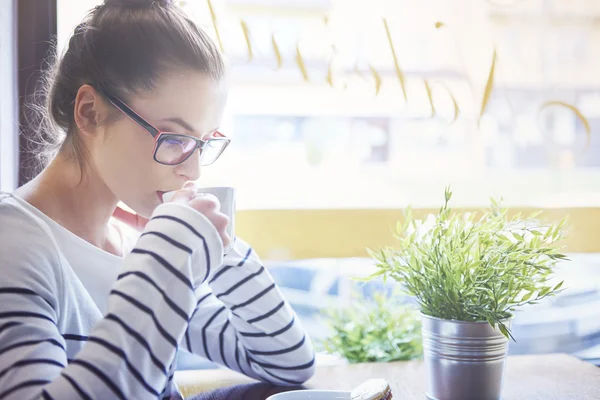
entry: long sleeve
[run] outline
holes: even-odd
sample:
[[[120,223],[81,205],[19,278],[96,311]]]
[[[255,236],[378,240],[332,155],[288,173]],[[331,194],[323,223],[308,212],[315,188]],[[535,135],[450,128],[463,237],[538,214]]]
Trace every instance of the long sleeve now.
[[[226,257],[222,266],[212,272],[206,284],[199,287],[198,303],[181,347],[253,378],[282,385],[301,385],[313,375],[315,358],[312,344],[300,322],[254,251],[243,240],[237,239],[234,248]]]
[[[38,222],[16,215],[22,211],[0,204],[0,271],[2,278],[0,285],[0,399],[156,399],[164,390],[179,343],[183,338],[197,301],[195,291],[222,260],[222,244],[212,224],[201,214],[183,205],[165,204],[158,207],[133,251],[123,261],[123,271],[110,293],[105,316],[91,330],[81,351],[70,361],[66,355],[66,340],[83,333],[86,329],[76,325],[77,318],[66,303],[75,301],[65,294],[71,284],[65,280],[61,257],[51,236]],[[76,331],[64,332],[58,326],[66,320],[72,321],[66,327]]]

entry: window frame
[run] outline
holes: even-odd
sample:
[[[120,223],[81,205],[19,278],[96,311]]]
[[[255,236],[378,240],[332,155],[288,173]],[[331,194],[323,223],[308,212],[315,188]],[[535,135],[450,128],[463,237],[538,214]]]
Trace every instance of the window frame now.
[[[8,0],[0,10],[0,27],[3,33],[0,37],[0,48],[1,52],[0,59],[0,191],[11,191],[16,189],[18,181],[18,154],[19,150],[18,141],[18,98],[17,75],[17,48],[15,39],[17,34],[16,16],[17,12],[17,0]]]
[[[57,0],[14,0],[16,4],[17,40],[18,87],[19,125],[19,163],[18,186],[25,184],[39,173],[39,165],[36,155],[40,149],[39,140],[31,140],[39,135],[29,126],[30,114],[27,104],[31,100],[48,65],[49,56],[54,56],[57,31]]]

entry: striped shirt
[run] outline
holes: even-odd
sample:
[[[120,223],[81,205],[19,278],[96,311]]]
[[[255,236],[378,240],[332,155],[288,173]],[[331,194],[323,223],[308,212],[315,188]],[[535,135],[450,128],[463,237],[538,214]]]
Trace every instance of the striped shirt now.
[[[0,399],[136,399],[181,398],[172,380],[178,348],[184,349],[256,379],[282,385],[303,384],[314,372],[314,349],[299,321],[257,256],[247,244],[238,239],[232,251],[223,258],[223,249],[217,231],[203,215],[185,205],[169,203],[158,206],[132,251],[123,258],[105,252],[73,234],[18,197],[0,192]]]

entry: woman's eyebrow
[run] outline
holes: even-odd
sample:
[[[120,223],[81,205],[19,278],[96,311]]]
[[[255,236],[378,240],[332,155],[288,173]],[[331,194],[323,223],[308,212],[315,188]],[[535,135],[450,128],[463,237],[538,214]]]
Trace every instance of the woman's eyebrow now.
[[[168,118],[160,120],[163,121],[172,122],[181,126],[188,131],[193,132],[195,132],[195,129],[188,123],[182,119],[178,117],[174,117],[172,118]]]

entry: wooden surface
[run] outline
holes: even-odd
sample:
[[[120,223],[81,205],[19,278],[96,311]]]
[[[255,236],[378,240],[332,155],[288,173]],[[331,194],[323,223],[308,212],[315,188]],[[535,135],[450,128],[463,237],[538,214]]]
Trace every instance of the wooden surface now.
[[[560,355],[519,356],[509,357],[505,373],[503,400],[600,400],[600,368],[570,356]],[[318,367],[315,376],[305,385],[309,389],[349,390],[368,378],[383,378],[389,381],[393,389],[394,399],[401,400],[424,400],[425,380],[424,366],[421,361],[410,362],[361,364]],[[226,370],[204,370],[200,371],[182,371],[175,376],[182,392],[187,396],[212,390],[216,388],[253,382],[242,375]]]

